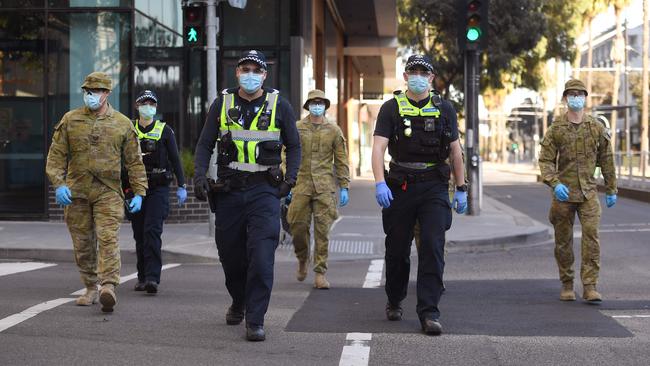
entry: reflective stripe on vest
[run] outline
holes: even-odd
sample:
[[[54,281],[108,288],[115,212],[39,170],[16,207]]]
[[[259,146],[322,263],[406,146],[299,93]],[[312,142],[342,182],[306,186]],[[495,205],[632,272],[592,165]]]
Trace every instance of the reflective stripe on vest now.
[[[146,133],[140,132],[138,120],[135,120],[135,128],[139,140],[146,139],[150,139],[156,141],[160,140],[162,136],[165,125],[165,123],[158,120],[156,121],[152,130]]]
[[[433,94],[431,93],[428,101],[426,105],[422,108],[418,108],[412,105],[408,99],[405,93],[401,93],[394,96],[397,102],[400,116],[419,116],[430,117],[432,116],[436,118],[440,118],[440,113],[439,109],[432,104],[431,97]]]
[[[246,129],[236,121],[231,121],[226,112],[235,105],[235,95],[232,93],[223,94],[224,101],[222,104],[220,130],[223,135],[229,131],[232,133],[232,139],[237,148],[237,162],[232,162],[228,165],[234,169],[250,171],[259,171],[268,169],[271,166],[261,165],[256,163],[257,143],[265,141],[280,141],[280,130],[275,123],[278,98],[278,91],[267,93],[265,101],[266,107],[258,111],[251,123],[249,129]],[[259,120],[263,113],[270,115],[269,125],[266,130],[260,130],[258,127]]]

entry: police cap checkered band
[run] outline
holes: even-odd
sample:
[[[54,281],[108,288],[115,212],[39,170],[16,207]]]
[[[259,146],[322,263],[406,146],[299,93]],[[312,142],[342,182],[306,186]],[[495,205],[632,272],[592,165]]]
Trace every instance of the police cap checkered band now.
[[[425,55],[413,55],[408,58],[405,68],[407,71],[417,66],[420,66],[433,73],[434,71],[433,63],[429,57]]]
[[[262,52],[255,50],[250,50],[244,52],[238,62],[238,66],[243,63],[247,61],[250,61],[255,63],[259,65],[261,68],[266,70],[267,68],[266,60],[265,56]]]
[[[151,100],[155,102],[156,104],[158,103],[158,99],[156,95],[153,91],[149,90],[144,90],[144,91],[140,93],[138,97],[136,99],[136,103],[140,103],[145,101],[146,100]]]

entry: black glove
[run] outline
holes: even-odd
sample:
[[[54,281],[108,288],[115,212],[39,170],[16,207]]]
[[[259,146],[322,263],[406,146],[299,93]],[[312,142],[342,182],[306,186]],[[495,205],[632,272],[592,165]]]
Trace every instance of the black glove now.
[[[198,200],[203,201],[207,201],[207,195],[210,190],[210,187],[206,176],[198,175],[194,177],[194,190],[195,196]]]
[[[283,181],[279,184],[278,189],[279,187],[279,197],[282,198],[287,196],[290,192],[292,188],[292,186],[285,181]]]

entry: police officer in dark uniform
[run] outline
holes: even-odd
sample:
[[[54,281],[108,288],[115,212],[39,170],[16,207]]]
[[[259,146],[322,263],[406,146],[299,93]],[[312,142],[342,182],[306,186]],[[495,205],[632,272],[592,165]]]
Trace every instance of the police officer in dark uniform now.
[[[467,185],[458,186],[452,203],[449,202],[448,184],[452,171],[456,182],[464,182],[464,171],[461,147],[459,141],[456,113],[452,105],[431,88],[434,77],[434,69],[429,57],[422,55],[413,55],[407,61],[404,76],[409,88],[406,92],[396,91],[393,99],[383,104],[378,115],[373,141],[372,166],[376,184],[376,200],[382,208],[382,218],[385,235],[386,291],[388,299],[386,313],[388,320],[401,320],[402,314],[401,301],[406,297],[409,278],[411,245],[415,223],[419,222],[421,229],[418,253],[417,296],[417,313],[423,330],[426,334],[437,335],[443,331],[439,321],[440,312],[438,306],[443,286],[445,232],[450,228],[452,219],[451,208],[455,208],[458,213],[464,213],[467,205]],[[389,171],[385,173],[384,158],[387,147],[391,158]]]
[[[246,336],[249,341],[262,341],[266,338],[263,326],[273,284],[274,254],[279,241],[280,221],[280,199],[286,196],[295,183],[300,161],[300,140],[292,107],[276,90],[261,87],[267,75],[266,57],[259,51],[251,50],[243,53],[236,69],[239,87],[227,89],[212,103],[195,151],[195,193],[198,200],[209,200],[215,216],[215,239],[225,276],[226,286],[233,301],[226,314],[226,322],[230,325],[240,324],[246,318]],[[280,169],[282,144],[286,149],[286,175]]]
[[[148,186],[147,193],[142,204],[142,210],[134,214],[129,214],[136,244],[138,281],[134,289],[138,291],[145,291],[149,294],[156,294],[160,281],[162,262],[161,254],[163,223],[169,212],[169,186],[175,174],[178,185],[176,193],[180,206],[187,198],[184,176],[174,135],[172,128],[164,122],[153,119],[156,114],[158,99],[153,91],[145,90],[136,98],[136,106],[140,117],[134,121],[134,126],[139,139],[143,162],[145,166],[148,180]]]

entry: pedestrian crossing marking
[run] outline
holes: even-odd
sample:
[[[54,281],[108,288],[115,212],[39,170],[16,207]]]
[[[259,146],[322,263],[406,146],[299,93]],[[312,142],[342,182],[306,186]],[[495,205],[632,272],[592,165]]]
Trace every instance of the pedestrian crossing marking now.
[[[57,265],[52,263],[30,262],[13,262],[11,263],[0,263],[0,277],[17,273],[25,272],[53,266]]]

